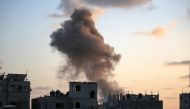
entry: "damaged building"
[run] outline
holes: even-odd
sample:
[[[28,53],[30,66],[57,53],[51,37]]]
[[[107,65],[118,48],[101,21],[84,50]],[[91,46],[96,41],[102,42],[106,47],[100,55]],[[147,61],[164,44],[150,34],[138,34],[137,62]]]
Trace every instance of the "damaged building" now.
[[[124,94],[118,94],[110,95],[108,96],[106,101],[103,105],[103,109],[163,109],[163,101],[159,100],[159,94],[157,95],[148,95],[146,94],[144,95],[140,93],[141,94],[128,94],[122,95]]]
[[[93,82],[70,82],[69,85],[69,91],[65,94],[64,94],[57,90],[58,91],[51,91],[49,96],[46,96],[32,99],[32,109],[98,109],[97,94],[97,83]]]
[[[0,76],[0,109],[3,109],[7,107],[14,107],[14,109],[30,109],[30,92],[31,90],[30,85],[30,81],[27,80],[27,74],[6,74],[8,75],[3,74],[1,75]]]

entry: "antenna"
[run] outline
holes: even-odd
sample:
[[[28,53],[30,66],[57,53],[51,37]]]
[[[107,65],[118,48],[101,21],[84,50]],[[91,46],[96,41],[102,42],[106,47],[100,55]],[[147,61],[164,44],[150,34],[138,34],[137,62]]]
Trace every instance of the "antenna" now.
[[[25,73],[26,71],[26,80],[29,80],[27,79],[28,73],[28,71],[26,69]]]

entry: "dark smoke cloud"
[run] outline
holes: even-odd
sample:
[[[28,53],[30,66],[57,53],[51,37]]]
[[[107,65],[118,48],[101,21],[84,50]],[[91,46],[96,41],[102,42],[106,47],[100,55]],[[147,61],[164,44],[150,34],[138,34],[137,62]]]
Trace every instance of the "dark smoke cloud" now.
[[[40,86],[36,87],[33,87],[32,90],[31,94],[31,98],[36,98],[45,94],[47,94],[53,89],[50,87],[45,87],[47,86],[43,87],[45,86]]]
[[[61,2],[58,8],[62,10],[63,11],[65,16],[67,16],[71,14],[74,10],[75,8],[79,9],[77,8],[85,7],[90,8],[95,12],[96,10],[100,10],[100,9],[104,10],[110,8],[119,8],[128,9],[141,6],[146,5],[149,7],[152,6],[152,7],[154,6],[155,7],[153,3],[152,4],[152,0],[60,0]]]
[[[167,62],[166,65],[190,65],[190,60],[185,60],[181,61],[177,61]]]
[[[181,79],[189,79],[190,76],[188,75],[184,75],[179,77]]]
[[[79,8],[81,9],[76,9],[70,17],[71,17],[71,19],[66,21],[62,24],[62,27],[51,34],[51,43],[50,45],[55,48],[63,54],[67,60],[65,65],[61,67],[59,74],[61,77],[65,77],[70,79],[72,78],[76,78],[80,75],[82,74],[90,81],[97,81],[102,94],[104,94],[110,92],[114,93],[119,91],[121,90],[116,81],[112,80],[113,74],[112,72],[114,69],[115,64],[119,62],[121,56],[118,54],[114,53],[114,48],[104,42],[104,40],[100,33],[96,30],[95,25],[91,17],[91,13],[88,9],[84,8]]]
[[[88,4],[102,7],[106,7],[121,8],[131,8],[143,5],[151,2],[153,0],[83,0]]]
[[[64,16],[65,15],[53,13],[51,14],[46,15],[50,18],[63,18]]]
[[[0,60],[0,71],[3,67],[3,64]]]
[[[166,90],[176,90],[176,88],[168,87],[166,87],[162,89]]]
[[[187,10],[187,16],[190,20],[190,8],[185,9]]]
[[[33,88],[32,87],[33,91],[47,91],[51,90],[51,87],[44,87],[41,86]]]

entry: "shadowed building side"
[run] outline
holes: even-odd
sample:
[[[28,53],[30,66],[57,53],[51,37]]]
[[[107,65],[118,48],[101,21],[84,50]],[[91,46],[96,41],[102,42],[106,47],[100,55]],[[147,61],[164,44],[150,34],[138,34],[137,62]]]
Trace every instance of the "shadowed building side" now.
[[[190,93],[183,93],[181,94],[180,95],[180,109],[190,109]]]
[[[125,95],[121,94],[117,94],[113,95],[109,95],[107,100],[104,104],[103,109],[163,109],[163,101],[159,100],[159,95],[150,95],[144,94],[146,95],[140,94],[127,94]]]
[[[32,109],[98,109],[97,94],[97,83],[93,82],[70,82],[69,87],[69,91],[65,94],[61,93],[59,90],[55,91],[51,91],[49,96],[46,96],[32,99]]]
[[[32,99],[32,109],[72,109],[72,100],[68,95],[68,93],[66,94],[61,93],[58,89],[57,91],[51,91],[49,96],[46,96]]]
[[[8,74],[6,75],[2,74],[0,80],[0,109],[1,109],[12,106],[13,107],[15,107],[17,109],[29,109],[30,107],[30,92],[31,90],[30,85],[30,81],[27,80],[27,74]]]

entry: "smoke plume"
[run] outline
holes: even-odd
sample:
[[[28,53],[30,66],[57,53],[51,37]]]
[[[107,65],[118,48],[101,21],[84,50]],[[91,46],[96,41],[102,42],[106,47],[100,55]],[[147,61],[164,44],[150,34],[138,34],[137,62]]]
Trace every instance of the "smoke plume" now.
[[[80,75],[82,74],[90,81],[96,81],[102,94],[109,93],[107,92],[115,93],[121,90],[116,81],[110,79],[114,76],[113,75],[112,71],[114,70],[114,66],[118,63],[121,57],[120,54],[118,54],[114,52],[114,48],[104,42],[102,35],[96,30],[94,22],[91,17],[92,15],[91,11],[85,8],[78,8],[80,9],[75,9],[75,10],[70,17],[71,19],[66,21],[63,23],[61,28],[55,31],[51,34],[51,40],[52,38],[50,45],[55,48],[64,55],[65,55],[66,63],[65,65],[61,67],[59,74],[70,79],[72,78],[76,78]]]
[[[92,16],[95,20],[101,15],[108,9],[114,8],[121,9],[131,9],[137,7],[145,6],[149,9],[151,9],[155,8],[154,3],[153,5],[152,0],[60,0],[60,5],[59,3],[58,9],[62,10],[63,14],[59,14],[55,13],[48,15],[50,17],[59,18],[63,16],[69,16],[74,10],[82,7],[86,7],[90,9],[93,14],[93,16]]]
[[[169,65],[190,65],[190,60],[183,60],[181,61],[175,61],[167,62],[164,64]]]

